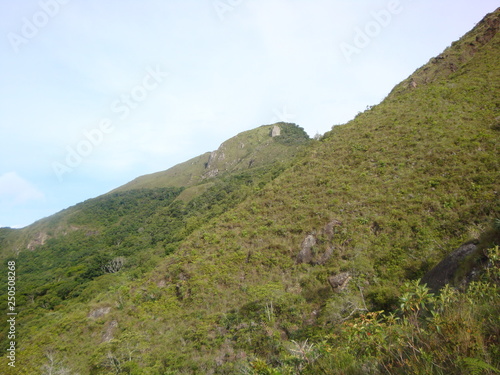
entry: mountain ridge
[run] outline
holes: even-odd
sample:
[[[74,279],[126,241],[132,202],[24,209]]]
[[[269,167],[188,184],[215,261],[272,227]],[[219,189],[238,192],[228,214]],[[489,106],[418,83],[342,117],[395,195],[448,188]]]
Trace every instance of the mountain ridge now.
[[[134,190],[174,187],[183,189],[178,198],[186,203],[201,195],[214,185],[214,181],[219,177],[255,168],[263,167],[276,163],[285,163],[296,155],[298,151],[310,141],[309,137],[305,131],[295,124],[281,122],[270,125],[263,125],[256,128],[242,132],[222,143],[217,150],[205,153],[163,171],[138,177],[130,182],[96,198],[89,198],[87,202],[107,196]],[[50,238],[62,235],[77,228],[66,223],[67,219],[73,215],[84,202],[82,202],[36,222],[22,229],[2,228],[4,241],[16,242],[16,252],[26,248],[32,250],[38,246],[42,245]],[[281,133],[277,138],[272,136],[272,130],[276,127],[281,128]],[[49,236],[50,231],[55,233]]]
[[[295,125],[281,122],[271,125],[263,125],[254,129],[242,132],[222,143],[217,150],[205,153],[173,167],[167,170],[140,177],[112,191],[113,192],[148,187],[184,186],[187,187],[201,183],[220,174],[265,165],[274,159],[265,156],[269,153],[280,155],[280,161],[293,156],[293,149],[289,149],[281,143],[275,141],[272,132],[274,127],[280,128],[283,133],[277,136],[282,138],[288,129],[293,129]],[[296,141],[303,144],[310,139],[302,129]],[[273,148],[280,148],[274,151]]]

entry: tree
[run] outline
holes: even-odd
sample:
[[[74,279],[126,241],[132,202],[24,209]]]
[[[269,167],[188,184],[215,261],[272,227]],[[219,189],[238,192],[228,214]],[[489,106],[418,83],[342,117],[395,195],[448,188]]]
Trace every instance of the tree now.
[[[105,264],[101,267],[102,271],[106,273],[115,273],[119,271],[124,265],[126,261],[126,258],[122,256],[114,258],[112,260]]]

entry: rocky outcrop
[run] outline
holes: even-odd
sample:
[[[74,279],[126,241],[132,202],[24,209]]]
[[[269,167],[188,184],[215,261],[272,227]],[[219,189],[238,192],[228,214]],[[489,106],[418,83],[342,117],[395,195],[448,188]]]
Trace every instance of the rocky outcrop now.
[[[187,275],[183,272],[181,272],[178,276],[178,280],[175,286],[175,289],[176,295],[179,301],[183,301],[191,296],[191,290],[188,284],[189,276]]]
[[[333,237],[335,233],[335,229],[343,224],[340,221],[335,219],[327,223],[323,229],[323,234],[328,237],[328,238],[330,241]]]
[[[205,169],[208,171],[204,173],[202,177],[203,179],[215,177],[219,174],[219,170],[217,166],[219,162],[223,161],[225,158],[225,154],[223,150],[221,146],[218,150],[211,152],[208,160],[206,164],[205,165]]]
[[[92,310],[88,315],[88,317],[93,319],[97,319],[106,315],[111,311],[111,307],[102,307]]]
[[[40,232],[36,234],[35,238],[28,243],[27,248],[27,249],[32,251],[36,249],[36,248],[45,244],[45,243],[49,238],[48,234],[47,234],[43,232]]]
[[[115,320],[113,320],[107,324],[106,327],[103,332],[101,342],[103,343],[108,342],[114,339],[114,332],[118,326],[118,322]]]
[[[222,149],[222,145],[221,148],[218,150],[211,152],[207,163],[206,165],[206,169],[208,169],[213,168],[218,161],[221,161],[225,159],[225,154],[223,150]]]
[[[341,226],[341,222],[337,220],[332,220],[323,227],[319,233],[318,237],[315,231],[305,237],[300,246],[300,250],[296,260],[298,264],[303,263],[315,265],[324,265],[332,256],[334,251],[334,247],[330,242],[334,237],[336,227]]]
[[[280,136],[281,134],[281,129],[278,125],[274,125],[271,131],[271,137],[273,137],[273,138],[277,136]]]
[[[352,277],[351,276],[349,272],[343,272],[338,274],[330,276],[328,279],[328,282],[332,288],[332,289],[335,293],[339,293],[344,290],[347,286]]]
[[[500,18],[496,16],[492,13],[484,18],[478,25],[478,26],[482,28],[482,32],[476,36],[476,42],[481,45],[485,45],[491,41],[500,29]],[[500,8],[498,8],[495,13],[499,12]]]
[[[333,250],[334,250],[333,246],[328,246],[324,252],[321,256],[317,261],[317,264],[322,265],[324,265],[333,255]]]
[[[454,282],[460,267],[469,256],[476,252],[478,243],[477,239],[466,243],[461,246],[445,258],[432,269],[421,279],[421,283],[427,285],[432,291],[436,292],[438,291],[447,284]]]
[[[301,249],[297,257],[297,263],[312,263],[315,254],[314,253],[313,247],[315,246],[317,242],[316,238],[313,234],[309,234],[303,241],[301,245]]]

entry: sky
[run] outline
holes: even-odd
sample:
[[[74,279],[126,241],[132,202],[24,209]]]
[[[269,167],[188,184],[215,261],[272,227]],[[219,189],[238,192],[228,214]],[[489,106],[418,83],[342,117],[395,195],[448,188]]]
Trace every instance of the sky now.
[[[82,201],[101,195],[141,175],[164,170],[205,152],[215,150],[222,142],[243,131],[280,121],[293,122],[304,128],[311,136],[324,133],[336,125],[345,123],[368,106],[379,103],[393,87],[472,28],[499,5],[496,0],[108,0],[0,0],[0,227],[20,228]]]

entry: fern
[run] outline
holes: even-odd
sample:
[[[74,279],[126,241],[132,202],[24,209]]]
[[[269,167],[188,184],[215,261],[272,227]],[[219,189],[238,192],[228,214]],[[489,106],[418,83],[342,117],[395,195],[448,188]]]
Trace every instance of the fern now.
[[[463,362],[468,371],[469,370],[471,375],[480,375],[484,374],[484,371],[490,371],[494,373],[500,373],[500,370],[499,370],[487,363],[477,358],[471,358],[467,357],[462,359]]]
[[[500,218],[496,218],[494,221],[494,227],[496,230],[500,230]]]

